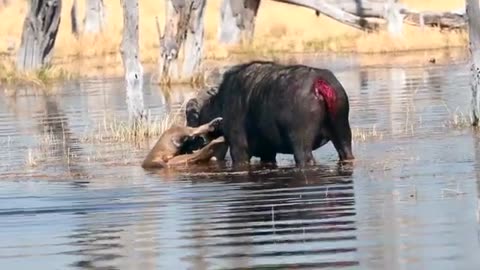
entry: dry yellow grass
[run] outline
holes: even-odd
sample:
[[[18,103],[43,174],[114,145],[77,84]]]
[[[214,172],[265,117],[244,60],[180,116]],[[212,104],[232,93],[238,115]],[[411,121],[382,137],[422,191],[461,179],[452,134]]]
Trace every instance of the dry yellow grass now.
[[[461,32],[442,33],[436,29],[427,29],[423,31],[418,28],[406,25],[403,37],[399,39],[394,39],[384,32],[367,34],[339,23],[323,15],[318,18],[313,10],[267,0],[262,1],[258,14],[254,42],[248,45],[228,47],[220,46],[217,41],[217,31],[220,18],[219,11],[221,0],[208,0],[207,5],[205,23],[205,43],[204,58],[209,59],[225,59],[233,53],[243,53],[251,57],[271,56],[278,53],[319,52],[323,51],[372,53],[466,46],[467,33]],[[104,33],[97,36],[81,36],[78,41],[70,32],[70,11],[72,0],[63,0],[62,19],[54,53],[55,60],[54,64],[79,75],[100,74],[110,75],[122,73],[121,59],[118,52],[123,24],[123,16],[120,1],[106,0],[107,25]],[[141,0],[140,5],[140,39],[141,59],[147,70],[154,68],[158,55],[158,38],[155,25],[155,16],[159,17],[162,29],[164,22],[164,1],[150,0]],[[27,1],[16,1],[11,5],[0,10],[2,21],[0,25],[0,53],[8,52],[13,56],[19,46],[23,20],[28,8]],[[425,1],[403,0],[401,1],[418,10],[446,10],[459,8],[464,5],[464,0]],[[84,1],[78,1],[80,29],[85,10]]]
[[[140,142],[151,138],[160,136],[165,131],[177,122],[176,116],[175,118],[173,114],[166,114],[161,117],[153,117],[149,116],[146,121],[142,122],[135,128],[131,127],[128,122],[120,120],[114,117],[110,117],[104,116],[102,123],[98,123],[97,126],[91,134],[86,134],[81,140],[85,142]]]
[[[59,79],[72,79],[72,73],[64,67],[60,66],[54,66],[36,71],[26,72],[20,73],[15,70],[15,65],[11,59],[6,59],[8,60],[0,61],[0,83],[12,84],[21,83],[21,82],[30,84],[28,85],[39,86],[41,90],[48,84],[53,82]]]

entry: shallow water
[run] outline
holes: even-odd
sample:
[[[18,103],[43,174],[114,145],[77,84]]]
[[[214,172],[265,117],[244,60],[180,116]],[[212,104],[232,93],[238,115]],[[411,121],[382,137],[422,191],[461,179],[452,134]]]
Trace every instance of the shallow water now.
[[[125,118],[125,99],[122,79],[94,80],[68,83],[57,86],[55,95],[41,96],[28,89],[19,89],[15,98],[5,91],[0,94],[0,160],[0,245],[0,263],[3,269],[63,269],[84,268],[107,269],[201,269],[283,268],[404,269],[476,269],[480,267],[478,188],[480,141],[478,135],[468,129],[458,130],[445,125],[452,118],[447,108],[467,112],[470,100],[468,66],[461,64],[431,65],[420,68],[368,68],[332,66],[347,91],[351,102],[351,124],[356,135],[354,150],[357,160],[353,166],[338,166],[336,153],[330,143],[313,153],[321,165],[302,172],[291,169],[294,163],[291,155],[278,155],[279,168],[274,170],[231,171],[230,167],[202,167],[182,172],[146,172],[138,165],[154,141],[140,145],[119,142],[87,143],[82,138],[109,114]],[[178,89],[167,99],[158,88],[145,84],[145,102],[155,116],[178,106],[192,94],[188,89]]]

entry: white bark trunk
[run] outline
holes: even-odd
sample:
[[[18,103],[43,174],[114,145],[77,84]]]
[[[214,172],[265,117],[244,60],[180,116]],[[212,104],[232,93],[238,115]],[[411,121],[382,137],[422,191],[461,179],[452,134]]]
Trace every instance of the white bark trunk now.
[[[204,27],[204,13],[206,0],[166,0],[166,21],[163,36],[158,30],[160,37],[159,81],[168,82],[172,80],[179,81],[185,81],[193,78],[199,70],[203,51]],[[178,59],[180,50],[184,50],[183,59]]]
[[[18,70],[23,71],[36,70],[45,66],[50,61],[58,31],[61,18],[61,0],[32,0],[30,4],[30,9],[26,16],[24,21],[20,47],[18,52],[16,65]]]
[[[206,1],[202,0],[200,1],[194,1],[195,3],[193,7],[189,21],[189,26],[187,29],[187,33],[184,45],[184,59],[182,67],[182,76],[188,78],[194,76],[199,69],[201,65],[201,59],[203,50],[204,32],[204,13]]]
[[[120,49],[123,64],[126,83],[126,101],[129,114],[129,122],[135,122],[144,119],[145,115],[143,95],[143,68],[140,61],[139,48],[139,17],[138,0],[121,0],[123,11],[123,35]]]
[[[468,20],[469,44],[469,49],[471,56],[471,85],[472,97],[471,101],[473,118],[472,125],[477,126],[479,121],[480,111],[480,104],[478,92],[480,83],[480,9],[478,0],[466,0],[466,12]]]
[[[232,44],[240,43],[242,41],[251,41],[253,37],[255,25],[255,20],[260,3],[260,0],[223,0],[221,8],[221,19],[218,38],[221,43]]]
[[[385,6],[385,14],[384,16],[388,23],[387,26],[388,31],[392,36],[397,37],[401,35],[402,34],[403,24],[404,15],[400,13],[400,5],[397,4],[398,0],[387,0],[387,2]]]
[[[98,33],[103,31],[105,22],[105,9],[103,0],[86,0],[86,8],[84,22],[84,33]]]

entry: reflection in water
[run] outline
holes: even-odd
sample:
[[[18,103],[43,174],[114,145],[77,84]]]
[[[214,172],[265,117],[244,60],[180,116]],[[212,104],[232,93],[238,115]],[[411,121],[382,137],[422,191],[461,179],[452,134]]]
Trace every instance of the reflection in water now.
[[[347,269],[478,269],[480,258],[478,209],[479,195],[478,135],[471,130],[454,130],[443,125],[450,115],[446,109],[465,108],[469,105],[468,68],[465,64],[446,66],[434,65],[424,68],[347,69],[341,63],[333,68],[349,93],[351,108],[351,123],[356,132],[375,129],[383,138],[369,137],[355,141],[354,148],[357,160],[352,167],[338,167],[335,149],[329,144],[314,153],[320,165],[305,171],[292,170],[293,158],[289,155],[278,155],[279,168],[270,170],[232,171],[229,165],[191,168],[183,171],[145,172],[139,165],[148,148],[120,142],[90,143],[80,139],[108,114],[126,118],[123,79],[78,81],[57,86],[59,95],[36,95],[26,92],[9,97],[0,92],[0,141],[2,145],[0,172],[0,261],[4,269],[77,269],[243,269],[247,268],[298,269],[342,268]],[[183,89],[170,93],[145,83],[145,100],[154,117],[178,107],[193,94]],[[26,166],[26,156],[30,148],[41,154],[36,166]]]
[[[55,98],[49,95],[43,96],[43,98],[45,113],[39,117],[39,123],[38,127],[40,136],[59,143],[46,142],[46,151],[51,154],[49,156],[59,160],[63,171],[71,175],[82,176],[86,174],[77,157],[81,155],[81,148],[78,139],[74,137],[75,135],[70,130],[67,116],[61,111]]]
[[[355,208],[351,170],[340,170],[321,167],[314,171],[297,172],[290,170],[280,171],[266,175],[258,172],[247,175],[233,175],[227,179],[221,174],[199,177],[192,181],[181,180],[166,187],[164,183],[158,183],[148,188],[158,196],[147,200],[143,198],[147,191],[140,187],[131,194],[123,194],[122,199],[133,202],[126,205],[114,198],[112,204],[99,198],[85,205],[86,210],[74,213],[77,226],[70,238],[68,245],[74,247],[74,251],[65,253],[80,258],[72,265],[90,268],[112,267],[119,265],[128,268],[169,269],[174,267],[184,269],[209,269],[215,266],[224,269],[236,269],[254,264],[258,266],[324,267],[356,265],[355,254]],[[295,263],[282,262],[282,257],[294,259]],[[89,209],[88,204],[95,204],[98,210]],[[130,260],[135,257],[143,260]]]

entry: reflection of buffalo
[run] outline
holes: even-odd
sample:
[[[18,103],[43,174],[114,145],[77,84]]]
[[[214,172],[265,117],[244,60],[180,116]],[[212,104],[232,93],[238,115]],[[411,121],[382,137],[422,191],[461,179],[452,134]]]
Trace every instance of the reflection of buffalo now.
[[[331,140],[337,150],[340,160],[349,160],[354,158],[351,147],[351,131],[349,123],[349,103],[347,95],[343,87],[331,71],[300,65],[285,66],[271,62],[256,61],[234,66],[224,73],[223,79],[218,88],[197,99],[193,99],[188,102],[186,111],[187,125],[192,126],[197,126],[208,122],[216,117],[223,117],[223,134],[230,149],[233,164],[247,163],[252,156],[260,157],[263,162],[275,162],[277,153],[293,154],[297,166],[303,166],[314,163],[312,151],[322,146]],[[225,157],[226,149],[218,154],[217,158]]]

